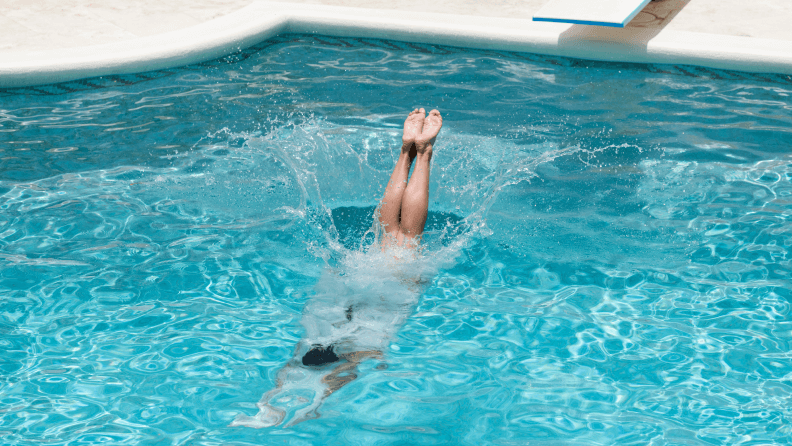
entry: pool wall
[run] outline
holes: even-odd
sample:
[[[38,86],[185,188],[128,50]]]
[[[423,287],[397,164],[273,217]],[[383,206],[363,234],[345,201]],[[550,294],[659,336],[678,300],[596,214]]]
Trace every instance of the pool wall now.
[[[171,68],[218,58],[283,33],[312,33],[343,37],[363,37],[389,39],[410,42],[523,52],[596,60],[642,63],[686,64],[714,68],[752,72],[792,74],[792,42],[788,41],[644,28],[614,28],[541,22],[527,20],[426,13],[344,7],[310,4],[256,2],[226,16],[192,27],[168,33],[110,44],[70,49],[13,54],[0,61],[0,88],[32,86],[106,75],[135,73]]]

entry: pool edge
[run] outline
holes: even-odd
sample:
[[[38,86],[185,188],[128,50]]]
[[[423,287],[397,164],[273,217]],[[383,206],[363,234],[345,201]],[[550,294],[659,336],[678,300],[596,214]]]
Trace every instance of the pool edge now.
[[[218,58],[283,33],[312,33],[343,37],[366,37],[484,49],[502,50],[617,62],[681,64],[758,73],[792,74],[792,41],[639,28],[611,28],[532,21],[528,19],[516,19],[424,13],[417,19],[413,12],[260,1],[219,18],[191,27],[158,35],[103,45],[27,53],[12,54],[0,63],[0,88],[24,87],[63,82],[92,77],[167,69]]]

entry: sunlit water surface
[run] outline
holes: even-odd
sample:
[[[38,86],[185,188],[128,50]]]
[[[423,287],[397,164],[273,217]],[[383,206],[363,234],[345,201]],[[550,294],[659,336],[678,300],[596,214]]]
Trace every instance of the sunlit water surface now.
[[[785,76],[746,75],[687,67],[622,65],[371,40],[286,35],[225,59],[180,69],[0,92],[0,436],[3,444],[239,444],[690,445],[779,444],[792,442],[791,263],[792,227],[792,82]],[[351,299],[393,319],[373,325],[382,354],[360,362],[355,379],[323,401],[316,419],[259,429],[228,426],[236,417],[256,414],[259,397],[276,387],[276,374],[310,336],[315,318],[345,309]],[[397,266],[373,244],[370,220],[394,164],[405,114],[414,107],[439,108],[446,119],[433,158],[429,230],[421,254]],[[312,400],[296,394],[278,402],[289,418]],[[396,272],[418,278],[398,293],[392,285]]]

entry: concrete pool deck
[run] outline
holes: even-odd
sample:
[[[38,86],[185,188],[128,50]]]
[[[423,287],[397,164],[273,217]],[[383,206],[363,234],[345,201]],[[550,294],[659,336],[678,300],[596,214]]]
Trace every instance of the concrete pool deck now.
[[[792,74],[792,2],[781,0],[661,0],[652,2],[623,29],[553,23],[532,22],[531,18],[548,0],[492,0],[488,2],[452,0],[429,2],[413,0],[298,0],[287,3],[259,2],[248,0],[103,0],[5,0],[0,7],[0,87],[31,86],[96,76],[162,69],[212,59],[284,32],[311,32],[341,36],[373,37],[478,48],[500,49],[601,60],[687,64],[746,71]]]

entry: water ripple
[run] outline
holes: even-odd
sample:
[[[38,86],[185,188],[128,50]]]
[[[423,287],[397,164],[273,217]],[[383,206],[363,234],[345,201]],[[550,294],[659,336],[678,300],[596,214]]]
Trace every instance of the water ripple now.
[[[788,78],[685,67],[618,64],[351,38],[284,36],[227,58],[167,72],[111,77],[0,93],[0,433],[13,444],[269,444],[275,442],[367,444],[777,444],[789,442],[792,295],[789,291],[792,201],[792,166],[787,143],[792,116]],[[439,107],[447,120],[436,147],[424,256],[409,265],[422,271],[408,303],[355,302],[404,326],[378,326],[386,347],[341,376],[345,384],[302,424],[258,430],[228,426],[239,414],[255,414],[259,397],[277,387],[278,373],[304,345],[307,322],[321,306],[329,315],[355,313],[348,293],[329,300],[321,278],[337,273],[339,280],[388,297],[388,282],[373,265],[384,260],[381,252],[364,252],[373,213],[394,160],[405,109]],[[311,405],[313,388],[296,388],[274,403],[293,413]]]

